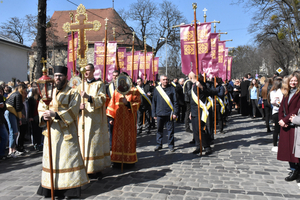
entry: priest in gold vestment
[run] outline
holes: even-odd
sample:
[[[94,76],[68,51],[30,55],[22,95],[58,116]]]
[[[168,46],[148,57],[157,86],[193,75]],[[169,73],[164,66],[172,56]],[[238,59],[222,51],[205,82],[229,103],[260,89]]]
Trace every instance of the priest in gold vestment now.
[[[45,121],[50,120],[51,128],[51,144],[53,165],[54,195],[60,197],[79,197],[81,194],[81,186],[89,183],[89,181],[80,151],[77,132],[77,117],[79,112],[80,100],[80,96],[78,92],[67,85],[67,68],[63,66],[54,66],[54,79],[56,87],[53,91],[53,98],[47,110],[45,105],[41,100],[38,107],[40,123],[40,126],[46,125]],[[38,190],[37,194],[47,197],[51,197],[51,192],[49,160],[48,138],[48,133],[46,129],[43,133],[45,136],[44,142],[41,184]]]
[[[80,106],[80,110],[84,110],[84,122],[85,126],[84,131],[84,146],[83,143],[82,125],[83,119],[81,113],[80,115],[78,129],[81,152],[85,154],[84,157],[84,162],[88,172],[89,178],[101,178],[101,171],[111,165],[110,156],[110,150],[108,130],[107,123],[106,108],[105,104],[106,100],[105,84],[103,82],[95,80],[94,75],[95,70],[93,64],[89,64],[84,68],[86,69],[85,76],[84,91],[82,91],[82,82],[78,88],[78,91],[81,91],[80,94],[84,101]]]
[[[140,102],[141,104],[140,94],[136,88],[132,87],[129,92],[125,96],[121,94],[116,90],[113,94],[106,111],[107,116],[111,117],[113,119],[109,123],[114,125],[113,131],[112,142],[112,147],[111,162],[120,163],[133,164],[137,162],[136,145],[137,128],[136,125],[136,115],[139,108]]]

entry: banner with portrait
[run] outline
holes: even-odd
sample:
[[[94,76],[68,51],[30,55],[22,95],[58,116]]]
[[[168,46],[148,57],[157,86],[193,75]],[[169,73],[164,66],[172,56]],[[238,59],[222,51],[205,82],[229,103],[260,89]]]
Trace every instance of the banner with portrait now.
[[[78,32],[73,32],[74,41],[73,39],[72,41],[72,36],[70,33],[68,36],[68,50],[67,65],[68,71],[67,76],[69,81],[70,80],[73,74],[73,60],[75,63],[75,70],[76,70],[75,75],[78,75],[79,73],[76,69],[77,51],[78,43]],[[74,49],[73,46],[73,42],[74,44]],[[74,50],[74,55],[73,52],[73,48]]]

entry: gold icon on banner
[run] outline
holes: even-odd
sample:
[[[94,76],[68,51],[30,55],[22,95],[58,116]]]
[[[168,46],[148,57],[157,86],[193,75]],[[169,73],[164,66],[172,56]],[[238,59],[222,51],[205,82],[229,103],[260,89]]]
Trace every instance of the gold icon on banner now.
[[[187,31],[184,35],[184,39],[185,37],[184,41],[194,41],[194,32],[192,31]]]
[[[194,55],[194,45],[184,45],[184,55]]]
[[[102,57],[96,57],[96,65],[104,65],[104,58]]]
[[[222,44],[220,47],[219,45],[219,52],[223,52],[224,50],[224,48]]]
[[[216,50],[211,50],[211,55],[212,59],[216,59]]]
[[[115,58],[113,57],[107,57],[107,65],[113,65],[115,60]]]
[[[211,40],[211,47],[214,48],[216,47],[216,40],[217,42],[216,38],[212,39]]]
[[[104,46],[97,46],[96,49],[96,54],[104,54]]]
[[[209,35],[208,32],[208,30],[198,30],[198,40],[207,40]]]
[[[119,63],[119,68],[122,68],[120,69],[124,68],[124,63],[125,62],[121,61]]]
[[[207,53],[208,53],[208,43],[200,43],[198,47],[198,50],[200,54]]]
[[[124,52],[118,52],[118,58],[120,59],[124,59]]]
[[[218,63],[223,63],[223,55],[219,55],[218,58]]]

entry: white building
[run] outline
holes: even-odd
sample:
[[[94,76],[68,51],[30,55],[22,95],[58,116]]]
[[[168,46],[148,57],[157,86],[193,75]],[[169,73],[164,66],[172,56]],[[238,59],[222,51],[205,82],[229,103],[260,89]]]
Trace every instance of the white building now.
[[[31,48],[24,45],[8,38],[0,34],[0,81],[5,81],[6,83],[13,80],[13,79],[17,80],[18,79],[21,81],[26,81],[28,76],[27,74],[28,72],[28,55],[31,49]]]

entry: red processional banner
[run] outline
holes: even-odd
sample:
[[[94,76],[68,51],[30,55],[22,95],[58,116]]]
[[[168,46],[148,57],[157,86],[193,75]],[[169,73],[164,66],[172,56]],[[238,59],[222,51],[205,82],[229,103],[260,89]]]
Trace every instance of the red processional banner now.
[[[116,56],[117,46],[117,42],[113,41],[107,43],[107,47],[106,64],[106,68],[105,73],[106,71],[105,80],[105,81],[110,82],[112,79],[112,74],[113,72],[116,68]],[[94,76],[97,80],[99,78],[103,79],[104,65],[104,47],[105,43],[103,42],[95,42],[94,47],[94,63],[95,71]]]
[[[211,78],[215,76],[218,76],[218,46],[219,34],[217,33],[211,33],[210,39],[211,47],[211,52],[210,60],[208,68],[206,68],[206,71],[204,70],[205,73]],[[203,68],[205,69],[205,67]]]
[[[152,72],[152,55],[153,53],[151,52],[147,52],[146,55],[146,72],[147,80],[153,79]],[[144,53],[141,53],[140,58],[139,73],[139,77],[143,79],[141,80],[144,80],[145,66],[145,57]]]
[[[133,77],[131,77],[132,72],[132,52],[127,52],[127,72],[128,74],[132,79],[133,82],[136,82],[138,76],[139,62],[140,55],[140,51],[135,51],[134,54],[134,61],[133,65],[134,65],[133,73]]]
[[[221,79],[225,81],[226,77],[226,68],[224,68],[225,52],[225,48],[226,42],[224,41],[219,41],[218,44],[218,77],[223,78]]]
[[[224,62],[224,67],[226,71],[226,76],[225,80],[228,80],[228,75],[227,77],[228,73],[228,48],[225,48],[225,50],[224,55],[225,53]]]
[[[229,56],[228,55],[228,59],[227,74],[227,79],[230,80],[231,80],[231,76],[232,66],[232,61],[233,57]]]
[[[120,73],[125,72],[127,73],[127,63],[126,54],[127,56],[126,51],[126,47],[119,47],[118,50],[118,64],[120,71]]]
[[[195,47],[194,27],[189,25],[183,25],[185,26],[180,26],[180,35],[181,51],[182,71],[183,74],[187,75],[192,71],[196,74]]]
[[[68,52],[67,65],[68,71],[67,76],[68,80],[70,80],[72,76],[73,72],[73,59],[75,63],[75,70],[76,70],[75,74],[77,75],[79,74],[77,70],[76,69],[77,50],[78,44],[78,32],[74,32],[74,50],[75,60],[73,57],[73,47],[72,36],[70,33],[68,36]]]
[[[199,69],[199,73],[207,72],[210,71],[211,65],[202,65],[205,63],[209,63],[209,62],[211,59],[211,40],[210,42],[211,36],[211,23],[201,23],[200,26],[197,26],[197,33],[198,51],[198,55]]]

